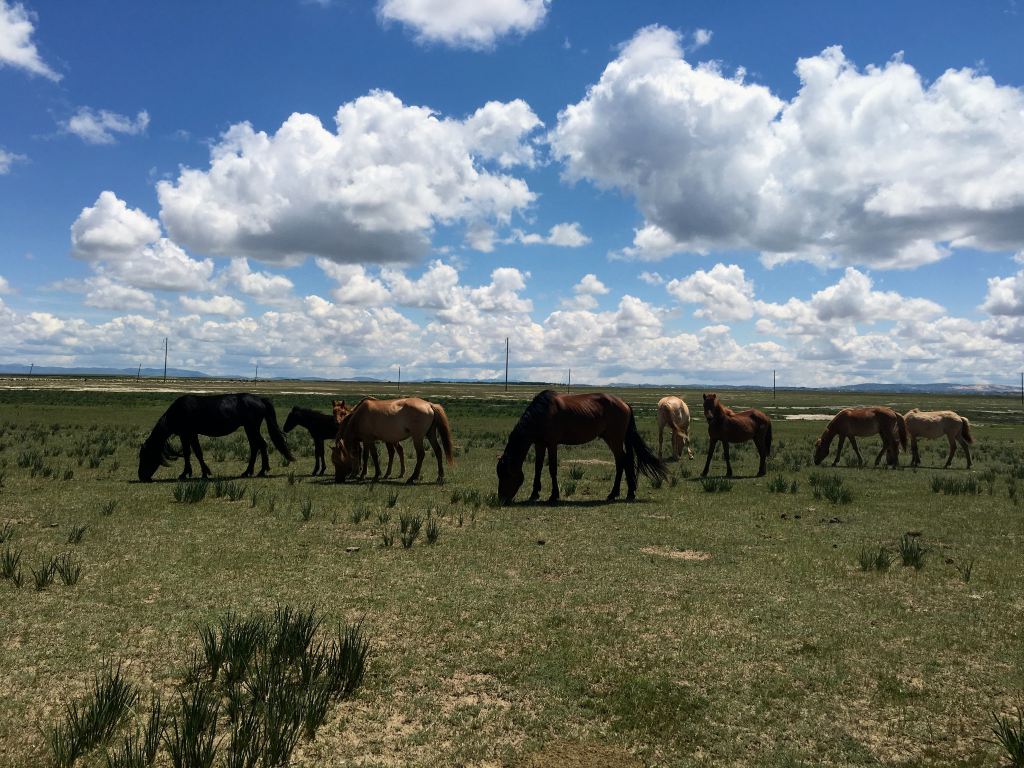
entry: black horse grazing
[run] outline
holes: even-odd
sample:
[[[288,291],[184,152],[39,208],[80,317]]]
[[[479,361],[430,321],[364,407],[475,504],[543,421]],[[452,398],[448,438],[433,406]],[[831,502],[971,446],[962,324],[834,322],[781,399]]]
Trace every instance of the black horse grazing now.
[[[530,501],[539,499],[541,487],[540,478],[546,449],[549,455],[549,467],[552,484],[550,504],[559,500],[557,477],[557,448],[558,444],[579,445],[600,438],[607,444],[615,457],[616,473],[613,487],[608,497],[609,502],[618,497],[623,471],[627,480],[627,501],[635,498],[638,471],[650,478],[664,480],[668,474],[666,468],[645,443],[637,430],[632,408],[618,397],[602,393],[561,395],[548,389],[538,394],[526,409],[511,433],[504,451],[497,463],[498,495],[502,503],[510,503],[525,479],[522,467],[531,444],[535,449],[535,475]]]
[[[338,430],[338,424],[334,415],[296,406],[291,409],[283,427],[284,432],[288,433],[298,425],[308,430],[314,443],[315,464],[311,474],[315,476],[323,474],[326,468],[324,442],[329,439],[334,439]]]
[[[252,476],[257,452],[261,454],[262,465],[258,476],[265,476],[269,467],[267,445],[260,433],[261,423],[266,420],[269,434],[277,450],[290,462],[293,457],[278,426],[273,405],[269,399],[248,393],[222,395],[184,395],[175,400],[157,422],[150,435],[140,448],[138,474],[140,481],[149,482],[158,467],[183,454],[184,468],[178,479],[185,479],[192,475],[190,455],[194,450],[204,478],[210,475],[211,471],[204,461],[198,438],[199,434],[217,437],[228,435],[240,428],[245,430],[250,446],[249,462],[243,477]],[[173,451],[166,443],[170,435],[177,435],[181,440],[182,454]]]

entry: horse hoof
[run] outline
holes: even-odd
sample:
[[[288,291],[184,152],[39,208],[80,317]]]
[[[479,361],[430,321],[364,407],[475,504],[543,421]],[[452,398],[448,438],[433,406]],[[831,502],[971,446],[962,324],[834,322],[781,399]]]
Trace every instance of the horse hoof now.
[[[610,493],[606,498],[606,502],[612,502],[617,500],[618,498],[618,494],[614,493]]]
[[[635,502],[636,498],[635,494],[628,494],[626,497],[625,501],[628,502]]]
[[[445,484],[445,480],[444,476],[439,476],[436,481],[437,486],[438,485],[443,485]]]
[[[405,484],[408,485],[413,485],[415,482],[415,478],[410,477],[406,482]]]
[[[538,501],[540,497],[540,492],[536,492],[532,494],[531,495],[528,500],[530,502],[534,502]]]
[[[552,496],[547,499],[546,503],[549,505],[556,505],[559,503],[560,497]]]

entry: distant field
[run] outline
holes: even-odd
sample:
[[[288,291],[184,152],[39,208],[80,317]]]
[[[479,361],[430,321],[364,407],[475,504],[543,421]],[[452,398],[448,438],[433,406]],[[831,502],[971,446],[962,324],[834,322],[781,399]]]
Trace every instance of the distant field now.
[[[178,465],[160,470],[151,485],[134,482],[139,444],[173,398],[184,391],[255,391],[273,397],[280,423],[293,404],[328,410],[331,397],[396,396],[394,385],[311,382],[241,382],[0,377],[0,530],[21,554],[24,586],[0,579],[0,765],[47,765],[45,734],[106,661],[122,661],[127,675],[147,693],[160,690],[171,708],[202,624],[283,604],[315,606],[335,621],[360,621],[373,646],[366,681],[355,697],[334,707],[313,741],[301,741],[292,764],[336,766],[991,766],[1002,754],[989,740],[993,713],[1008,713],[1024,698],[1024,451],[1021,404],[1016,398],[778,391],[723,391],[728,406],[764,408],[774,419],[774,452],[767,477],[752,479],[757,456],[749,446],[733,451],[737,479],[714,493],[697,481],[706,447],[697,391],[679,391],[694,411],[694,460],[670,464],[670,480],[657,489],[642,479],[636,503],[604,504],[614,467],[601,444],[560,450],[561,505],[495,505],[495,457],[536,386],[403,385],[402,391],[445,404],[455,435],[458,455],[445,486],[434,485],[435,463],[428,452],[420,487],[391,482],[338,485],[310,477],[313,446],[304,432],[288,436],[298,460],[288,468],[271,452],[272,477],[238,482],[243,495],[235,502],[211,493],[196,504],[174,501]],[[924,467],[914,470],[808,466],[822,417],[844,406],[881,403],[897,408],[953,408],[972,420],[975,465],[968,473],[961,456],[944,472],[945,442],[923,442]],[[80,582],[34,590],[29,567],[68,550],[83,567]],[[235,478],[244,466],[248,448],[241,434],[202,442],[216,477]],[[403,512],[439,521],[438,543],[382,546],[382,529],[394,528]],[[639,429],[655,448],[654,404],[669,390],[612,389],[635,407]],[[896,545],[908,531],[925,547],[923,568],[903,567]],[[862,571],[859,560],[885,547],[895,560],[887,571]],[[844,504],[816,496],[830,485],[853,498]],[[72,526],[87,526],[79,544],[67,543]],[[101,748],[78,764],[105,765]],[[879,441],[861,442],[872,461]],[[719,454],[710,474],[725,473]]]

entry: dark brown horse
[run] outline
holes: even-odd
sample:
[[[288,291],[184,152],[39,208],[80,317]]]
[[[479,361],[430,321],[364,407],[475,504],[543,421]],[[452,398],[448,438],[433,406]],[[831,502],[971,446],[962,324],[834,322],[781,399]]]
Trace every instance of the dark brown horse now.
[[[813,457],[815,465],[820,464],[828,454],[832,440],[838,435],[839,443],[833,465],[838,464],[844,445],[844,441],[848,439],[860,463],[864,463],[855,438],[878,434],[882,442],[882,449],[876,457],[874,466],[878,465],[883,454],[887,454],[887,463],[891,466],[898,466],[898,455],[901,446],[906,451],[908,437],[906,422],[903,416],[892,409],[883,405],[873,407],[847,408],[840,411],[829,423],[815,444]]]
[[[708,423],[709,445],[706,463],[701,476],[707,476],[714,452],[719,441],[723,443],[723,453],[727,468],[726,477],[733,477],[728,444],[753,441],[759,454],[759,466],[757,477],[763,476],[766,472],[766,461],[771,451],[772,435],[771,419],[763,412],[756,409],[750,409],[738,413],[723,405],[715,393],[705,393],[703,397],[704,413]]]
[[[607,444],[615,457],[616,473],[613,488],[607,498],[610,502],[619,496],[622,475],[625,471],[627,482],[627,501],[635,498],[638,471],[650,478],[664,480],[667,476],[666,467],[646,445],[637,430],[632,408],[618,397],[602,393],[563,395],[546,389],[538,394],[529,405],[509,436],[506,447],[497,464],[498,496],[503,503],[510,503],[525,480],[522,467],[531,444],[535,450],[535,475],[530,501],[538,500],[541,488],[540,479],[545,453],[549,453],[549,468],[552,486],[548,503],[556,503],[559,498],[557,475],[557,445],[584,445],[600,437]]]

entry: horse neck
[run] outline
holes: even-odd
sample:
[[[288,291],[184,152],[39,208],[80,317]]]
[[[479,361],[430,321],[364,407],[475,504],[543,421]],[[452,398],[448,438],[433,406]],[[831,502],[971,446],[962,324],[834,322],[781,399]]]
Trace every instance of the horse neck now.
[[[518,425],[510,434],[504,450],[504,455],[509,462],[521,467],[525,460],[526,456],[533,441],[527,433],[527,430]]]
[[[154,445],[161,448],[167,441],[173,432],[166,413],[158,419],[145,443],[148,445]]]

